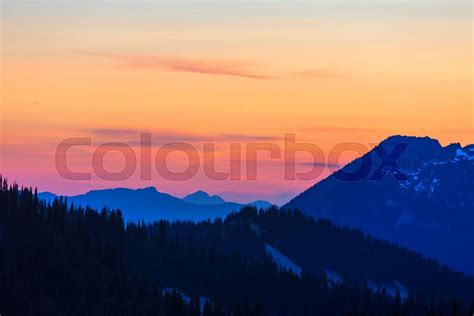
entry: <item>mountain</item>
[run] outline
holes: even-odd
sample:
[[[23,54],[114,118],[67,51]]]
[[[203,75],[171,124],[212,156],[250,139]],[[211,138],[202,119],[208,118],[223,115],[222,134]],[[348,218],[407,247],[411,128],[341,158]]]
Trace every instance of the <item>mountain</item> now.
[[[242,206],[236,203],[227,203],[212,205],[204,205],[191,203],[168,194],[158,192],[153,186],[141,189],[134,189],[120,188],[100,190],[93,190],[81,195],[71,196],[66,197],[69,202],[77,205],[90,206],[97,209],[101,209],[105,207],[121,210],[125,219],[131,221],[138,221],[143,220],[150,222],[162,219],[179,220],[192,220],[197,221],[201,220],[214,219],[218,217],[223,217],[233,211],[238,211]],[[52,200],[57,196],[48,192],[38,194],[40,199]]]
[[[65,197],[69,203],[73,203],[76,205],[90,206],[97,209],[101,209],[104,207],[112,208],[121,210],[125,219],[131,221],[138,221],[143,220],[150,222],[162,219],[179,220],[190,220],[197,221],[224,217],[229,213],[233,211],[237,211],[245,205],[232,202],[227,202],[217,195],[211,196],[207,193],[202,191],[198,191],[181,199],[168,194],[158,192],[154,186],[141,189],[136,189],[120,188],[90,191],[85,194]],[[57,197],[54,193],[48,192],[39,193],[39,198],[48,201],[52,201]],[[250,204],[259,208],[266,208],[272,205],[264,201],[257,201]]]
[[[183,200],[187,202],[202,205],[216,205],[228,203],[232,203],[237,204],[237,203],[225,201],[223,198],[217,195],[210,195],[206,192],[202,191],[197,191],[184,197]],[[240,203],[241,207],[246,206],[253,206],[257,208],[268,208],[272,206],[272,203],[262,200],[258,200],[245,204],[241,204]]]
[[[203,205],[213,205],[222,204],[226,202],[224,199],[217,195],[210,196],[207,192],[201,191],[197,191],[184,197],[182,200],[186,202]]]
[[[474,145],[462,147],[459,143],[444,147],[436,140],[426,137],[391,136],[382,142],[372,150],[302,193],[286,204],[284,208],[297,208],[309,215],[319,218],[326,218],[339,225],[360,228],[376,237],[388,240],[417,251],[467,273],[474,274]],[[355,179],[350,174],[359,170],[367,174],[363,179]],[[375,179],[384,172],[388,172],[380,179]],[[398,154],[392,154],[394,149]]]

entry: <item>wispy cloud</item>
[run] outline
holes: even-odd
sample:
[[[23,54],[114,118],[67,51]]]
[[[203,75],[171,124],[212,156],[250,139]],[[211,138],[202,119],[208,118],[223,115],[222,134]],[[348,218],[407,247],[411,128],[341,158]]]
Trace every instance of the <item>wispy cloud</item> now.
[[[262,142],[267,141],[277,141],[283,138],[269,135],[258,135],[236,134],[203,134],[187,132],[175,130],[147,130],[111,128],[97,128],[95,129],[85,129],[80,131],[94,136],[116,140],[120,140],[127,141],[128,144],[139,143],[137,140],[141,133],[151,133],[154,144],[158,143],[160,144],[168,142],[254,142],[258,141]]]
[[[213,75],[239,77],[243,78],[264,80],[273,79],[298,78],[307,79],[325,79],[346,78],[332,69],[309,69],[297,71],[275,74],[269,74],[257,70],[254,62],[238,60],[228,60],[187,58],[175,56],[153,55],[141,55],[91,52],[87,52],[86,55],[97,57],[110,59],[116,61],[121,68],[154,71],[177,72]]]
[[[203,60],[191,58],[185,58],[173,56],[149,55],[133,55],[123,54],[101,53],[87,53],[90,55],[112,59],[119,62],[122,67],[134,69],[153,70],[172,72],[179,72],[203,74],[229,76],[257,79],[271,79],[273,77],[258,73],[250,67],[251,63],[235,60]]]

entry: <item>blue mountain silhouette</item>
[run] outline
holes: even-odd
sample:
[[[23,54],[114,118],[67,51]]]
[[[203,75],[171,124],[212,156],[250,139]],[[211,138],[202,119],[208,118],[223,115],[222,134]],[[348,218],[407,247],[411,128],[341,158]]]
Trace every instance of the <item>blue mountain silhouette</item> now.
[[[211,196],[207,192],[201,191],[197,191],[184,197],[183,200],[184,201],[196,204],[205,205],[211,205],[222,204],[226,202],[224,199],[219,196],[215,195]]]
[[[359,228],[373,236],[391,241],[419,252],[467,273],[474,274],[474,145],[462,147],[459,143],[442,147],[438,141],[427,137],[392,136],[383,141],[371,151],[313,186],[290,201],[284,208],[297,208],[309,215],[319,218],[327,218],[339,225]],[[408,145],[396,161],[399,170],[390,165],[384,165],[383,172],[388,172],[379,180],[370,179],[382,163],[377,151],[383,150],[389,154],[398,144]],[[347,180],[347,175],[360,169],[365,159],[373,160],[365,179]]]
[[[89,191],[85,194],[66,197],[69,203],[73,203],[77,205],[89,206],[99,209],[106,207],[112,209],[120,209],[123,213],[125,219],[131,221],[141,221],[150,222],[162,219],[179,220],[188,220],[197,221],[225,217],[228,213],[239,210],[245,205],[252,205],[262,208],[268,207],[272,204],[264,201],[257,201],[247,204],[242,204],[231,202],[227,202],[217,195],[211,196],[207,193],[202,191],[198,191],[189,195],[182,199],[168,194],[157,191],[155,187],[146,187],[148,188],[136,189],[120,188]],[[50,201],[57,197],[54,193],[48,192],[39,193],[39,198]]]

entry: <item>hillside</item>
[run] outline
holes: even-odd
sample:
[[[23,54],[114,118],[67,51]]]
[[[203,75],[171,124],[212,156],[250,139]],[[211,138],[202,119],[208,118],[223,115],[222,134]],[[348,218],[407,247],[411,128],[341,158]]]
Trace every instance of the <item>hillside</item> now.
[[[289,209],[296,208],[313,217],[329,219],[336,224],[358,228],[376,237],[388,240],[417,251],[467,273],[474,274],[474,145],[461,147],[458,143],[443,147],[435,139],[400,136],[393,136],[382,142],[370,152],[303,192],[283,207]],[[390,153],[397,144],[406,144],[407,148],[396,161],[402,174],[406,175],[406,179],[400,180],[395,177],[389,164],[384,167],[387,173],[379,180],[373,180],[373,176],[382,162],[377,152],[381,150]],[[352,181],[346,179],[348,174],[358,170],[366,159],[373,160],[365,178]]]
[[[297,212],[281,212],[275,208],[259,212],[251,206],[229,216],[225,221],[185,222],[172,222],[162,221],[144,225],[131,223],[125,225],[120,211],[116,210],[98,212],[90,208],[68,206],[64,200],[57,199],[50,205],[40,200],[34,191],[7,185],[4,180],[0,193],[0,291],[0,312],[7,314],[35,315],[68,314],[117,314],[199,315],[201,307],[198,302],[207,302],[202,308],[202,315],[303,315],[326,314],[385,315],[400,314],[418,315],[428,313],[447,314],[454,308],[461,313],[467,313],[474,289],[473,279],[451,271],[410,252],[383,242],[367,239],[361,232],[338,228],[326,222],[315,222]],[[399,290],[392,296],[385,287],[376,288],[364,282],[359,265],[368,264],[367,260],[373,260],[378,269],[375,274],[366,275],[369,281],[397,280],[411,288],[407,298]],[[328,273],[319,274],[318,267],[336,270],[338,266],[314,265],[315,254],[330,261],[340,258],[340,264],[345,265],[349,275],[336,282]],[[302,266],[302,273],[286,271],[283,265],[284,261]],[[289,251],[291,247],[307,252],[308,261],[301,260],[301,253]],[[424,271],[431,276],[428,281],[419,271]],[[398,263],[387,265],[396,255]],[[170,289],[178,289],[173,295],[167,295]]]

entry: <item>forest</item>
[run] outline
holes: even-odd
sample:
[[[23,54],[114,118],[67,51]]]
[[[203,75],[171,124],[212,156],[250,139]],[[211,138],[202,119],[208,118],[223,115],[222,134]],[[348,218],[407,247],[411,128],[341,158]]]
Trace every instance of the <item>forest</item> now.
[[[120,210],[98,209],[73,205],[60,197],[49,203],[38,199],[37,190],[9,183],[0,176],[0,315],[472,315],[474,311],[474,278],[454,272],[432,260],[427,260],[417,254],[383,241],[375,240],[359,231],[335,226],[329,222],[308,218],[296,210],[281,210],[275,207],[263,211],[248,206],[224,219],[198,222],[174,221],[125,223]],[[388,279],[387,271],[394,273],[410,288],[410,296],[403,300],[398,292],[393,298],[383,289],[375,291],[368,286],[363,276],[370,273],[375,282]],[[279,267],[265,251],[266,243],[273,244],[303,267],[302,276]],[[342,282],[332,282],[325,274],[322,268],[331,263],[345,273]]]

